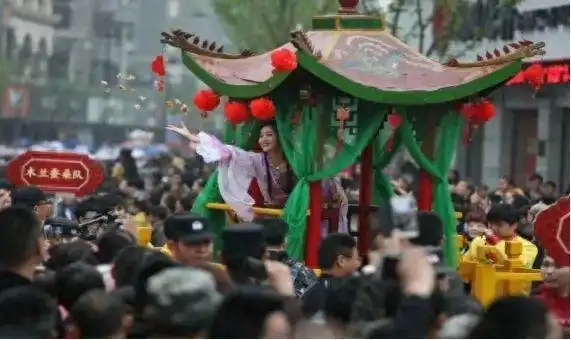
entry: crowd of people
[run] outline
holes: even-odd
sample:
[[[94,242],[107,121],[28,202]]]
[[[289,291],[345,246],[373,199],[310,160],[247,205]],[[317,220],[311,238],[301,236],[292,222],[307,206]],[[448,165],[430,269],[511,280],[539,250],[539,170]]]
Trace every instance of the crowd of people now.
[[[506,178],[502,178],[496,190],[471,186],[452,171],[449,180],[454,203],[461,215],[457,228],[466,241],[463,257],[470,259],[479,244],[496,245],[501,255],[506,239],[523,242],[522,260],[527,267],[540,269],[544,280],[519,296],[500,297],[485,309],[470,296],[470,287],[450,268],[446,266],[439,248],[443,243],[444,224],[433,212],[417,212],[419,234],[411,240],[395,230],[388,236],[378,227],[384,216],[378,213],[371,218],[371,245],[366,257],[359,254],[355,239],[347,233],[331,233],[323,238],[318,250],[319,272],[312,270],[286,252],[288,225],[279,218],[260,217],[216,231],[207,219],[189,212],[196,197],[202,190],[212,167],[198,160],[162,159],[152,162],[144,169],[139,169],[126,149],[115,164],[109,167],[106,179],[97,192],[81,200],[65,198],[54,207],[54,197],[34,187],[13,188],[7,181],[0,181],[0,338],[445,338],[560,338],[569,334],[569,265],[555,262],[535,239],[533,229],[534,216],[557,199],[555,186],[538,175],[531,176],[524,190],[518,189]],[[358,171],[347,171],[340,180],[350,201],[355,192]],[[410,177],[395,178],[393,185],[398,195],[415,195]],[[214,234],[222,238],[222,248],[214,254]],[[140,230],[152,230],[150,238],[143,238]],[[501,262],[502,258],[489,258],[494,262]]]

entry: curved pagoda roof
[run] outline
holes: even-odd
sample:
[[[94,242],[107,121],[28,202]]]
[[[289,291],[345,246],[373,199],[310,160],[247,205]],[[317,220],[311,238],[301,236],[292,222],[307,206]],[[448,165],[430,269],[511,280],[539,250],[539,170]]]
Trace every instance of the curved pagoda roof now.
[[[508,80],[521,70],[521,59],[544,53],[544,44],[525,41],[504,46],[502,51],[496,50],[475,62],[463,63],[453,60],[444,65],[426,57],[386,31],[383,17],[360,15],[352,8],[341,8],[338,14],[313,18],[313,30],[308,32],[292,32],[292,41],[275,49],[287,48],[297,53],[298,66],[334,87],[361,99],[377,102],[414,105],[433,104],[458,100],[492,88]],[[217,93],[234,98],[252,98],[268,94],[289,76],[289,72],[274,72],[270,60],[271,51],[257,55],[246,51],[237,56],[214,50],[216,45],[203,42],[189,34],[179,31],[165,41],[182,49],[182,59],[187,68]]]

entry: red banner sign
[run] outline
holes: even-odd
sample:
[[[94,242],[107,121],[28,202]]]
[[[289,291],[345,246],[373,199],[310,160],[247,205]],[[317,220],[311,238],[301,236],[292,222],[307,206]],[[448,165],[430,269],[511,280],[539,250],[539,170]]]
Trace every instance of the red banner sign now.
[[[546,84],[565,84],[569,83],[570,75],[570,67],[569,62],[564,63],[547,64],[543,65],[545,72],[544,80]],[[506,83],[506,85],[511,85],[524,84],[525,82],[523,71],[520,72]]]
[[[555,260],[558,265],[563,266],[569,266],[570,260],[570,202],[568,196],[560,197],[557,202],[546,209],[537,214],[535,221],[535,235],[542,247],[546,249],[547,254]]]
[[[85,155],[70,153],[29,151],[12,160],[8,165],[7,170],[7,175],[11,182],[17,186],[24,186],[28,185],[35,186],[45,191],[51,192],[70,193],[79,196],[84,196],[94,191],[101,183],[104,177],[104,169],[100,164]]]

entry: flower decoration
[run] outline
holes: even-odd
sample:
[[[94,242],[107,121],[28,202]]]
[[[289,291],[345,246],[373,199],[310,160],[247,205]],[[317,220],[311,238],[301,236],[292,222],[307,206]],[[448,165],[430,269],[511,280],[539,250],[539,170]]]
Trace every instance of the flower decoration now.
[[[292,51],[286,48],[284,48],[273,51],[270,56],[271,64],[275,71],[282,72],[286,71],[290,72],[296,69],[297,65],[297,58],[296,54]]]
[[[274,118],[276,113],[276,109],[273,103],[270,99],[262,97],[251,101],[249,105],[252,116],[259,120],[265,121],[270,120]]]
[[[231,124],[235,125],[244,122],[248,119],[249,115],[248,109],[246,105],[240,102],[236,101],[229,101],[225,102],[224,111],[226,118]]]

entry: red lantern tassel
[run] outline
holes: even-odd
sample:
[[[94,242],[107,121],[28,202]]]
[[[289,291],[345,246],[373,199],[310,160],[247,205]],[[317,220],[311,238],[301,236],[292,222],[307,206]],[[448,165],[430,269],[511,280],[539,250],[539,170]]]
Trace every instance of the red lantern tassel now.
[[[388,152],[392,151],[393,145],[394,143],[395,131],[393,131],[390,136],[385,145],[385,152]]]

